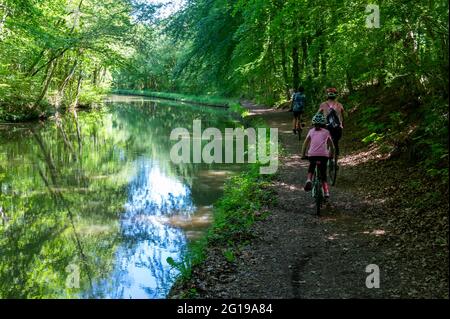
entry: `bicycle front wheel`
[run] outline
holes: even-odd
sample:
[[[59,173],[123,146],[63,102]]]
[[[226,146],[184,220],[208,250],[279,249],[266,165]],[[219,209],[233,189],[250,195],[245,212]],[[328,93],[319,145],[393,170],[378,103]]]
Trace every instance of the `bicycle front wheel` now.
[[[313,194],[315,201],[316,211],[316,215],[319,216],[320,216],[321,207],[323,198],[322,184],[318,181],[315,181],[313,189]]]

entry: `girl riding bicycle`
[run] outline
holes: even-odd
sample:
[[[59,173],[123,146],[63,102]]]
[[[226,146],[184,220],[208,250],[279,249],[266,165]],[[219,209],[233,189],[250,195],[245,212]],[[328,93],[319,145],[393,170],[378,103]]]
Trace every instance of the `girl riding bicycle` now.
[[[326,121],[324,114],[320,112],[313,117],[312,122],[314,126],[309,132],[303,144],[302,152],[302,156],[304,159],[307,152],[310,164],[308,170],[308,174],[306,183],[304,187],[305,191],[310,191],[312,188],[312,180],[317,162],[321,163],[319,167],[323,185],[324,196],[329,199],[329,186],[327,182],[327,167],[328,159],[333,157],[335,151],[331,136],[328,130],[325,129]]]

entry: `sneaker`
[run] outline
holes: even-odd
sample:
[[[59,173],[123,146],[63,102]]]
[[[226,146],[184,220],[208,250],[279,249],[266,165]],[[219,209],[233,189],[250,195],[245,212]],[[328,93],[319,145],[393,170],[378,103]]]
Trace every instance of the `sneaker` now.
[[[312,182],[309,180],[308,180],[305,185],[304,188],[304,190],[308,192],[309,191],[311,191],[312,187]]]

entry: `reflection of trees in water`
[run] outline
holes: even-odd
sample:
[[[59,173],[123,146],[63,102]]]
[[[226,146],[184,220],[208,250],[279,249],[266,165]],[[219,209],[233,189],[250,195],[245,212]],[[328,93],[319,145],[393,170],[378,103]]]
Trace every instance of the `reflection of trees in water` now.
[[[168,255],[163,253],[161,249],[157,249],[153,250],[153,254],[149,256],[146,256],[146,260],[142,260],[141,266],[146,268],[150,270],[152,275],[155,279],[156,287],[142,287],[147,294],[152,298],[160,298],[165,297],[168,293],[172,285],[177,272],[168,265],[166,261],[167,257],[177,258],[178,259],[183,252],[185,246],[185,242],[178,241],[178,243],[175,242],[175,247],[177,247],[177,250]],[[177,238],[184,238],[184,234],[183,234],[178,230]]]
[[[108,235],[93,237],[80,234],[79,223],[86,223],[85,216],[89,214],[90,220],[97,224],[107,224],[111,216],[110,206],[121,197],[113,195],[115,190],[119,188],[118,184],[109,187],[104,183],[92,183],[92,172],[99,173],[97,163],[91,160],[95,143],[88,139],[89,129],[100,122],[94,120],[81,123],[87,129],[83,132],[76,116],[70,113],[62,117],[58,113],[54,122],[48,122],[46,126],[31,125],[13,135],[4,149],[8,157],[14,161],[7,162],[8,182],[5,189],[12,188],[14,193],[6,208],[13,218],[6,229],[1,229],[0,246],[0,297],[47,297],[76,295],[76,291],[65,290],[66,268],[70,263],[76,262],[82,272],[82,286],[88,285],[92,278],[102,272],[102,268],[113,255],[111,248],[103,249],[97,244]],[[106,204],[94,212],[88,210],[85,215],[82,208],[85,203],[102,200]],[[101,151],[97,148],[95,154],[110,154],[110,143],[103,143]],[[17,158],[21,159],[19,165]],[[116,169],[121,167],[117,164]]]
[[[178,272],[170,267],[166,261],[167,257],[177,258],[185,248],[184,246],[179,247],[179,252],[168,254],[166,250],[144,241],[138,244],[132,246],[126,245],[121,246],[116,254],[116,262],[114,270],[104,279],[95,283],[92,292],[85,291],[82,297],[109,298],[117,299],[126,298],[149,298],[156,299],[165,297],[169,291]],[[178,235],[183,236],[182,232]]]
[[[73,236],[80,259],[82,263],[89,282],[90,287],[92,287],[92,272],[86,255],[84,251],[80,236],[77,231],[74,219],[74,214],[67,200],[59,189],[60,185],[60,178],[62,169],[66,167],[71,167],[71,161],[77,167],[76,169],[78,173],[77,176],[80,176],[82,180],[86,181],[86,177],[82,168],[82,164],[79,160],[78,155],[68,137],[65,131],[63,122],[59,114],[57,112],[56,119],[56,124],[60,132],[65,145],[69,154],[69,161],[67,166],[62,164],[59,169],[54,163],[50,153],[40,135],[33,130],[32,132],[35,139],[41,150],[42,154],[44,154],[45,162],[50,172],[51,182],[47,179],[38,163],[39,173],[54,201],[56,206],[66,213],[73,232]],[[78,138],[79,151],[81,152],[81,143]],[[76,123],[78,120],[76,116],[73,117]]]
[[[164,238],[171,238],[165,234],[167,227],[155,227],[155,225],[163,225],[164,220],[169,217],[175,215],[191,215],[195,210],[190,193],[190,189],[185,185],[174,178],[169,177],[162,173],[157,163],[143,158],[136,161],[136,165],[138,168],[136,178],[129,184],[129,196],[128,201],[125,206],[125,211],[122,217],[122,231],[125,238],[138,238],[142,240],[147,240],[154,241],[156,237],[158,245],[165,245]]]
[[[132,145],[140,145],[134,148],[142,150],[141,154],[145,153],[158,160],[160,164],[165,166],[164,169],[184,178],[188,181],[200,170],[205,169],[210,169],[212,165],[198,164],[188,164],[172,165],[170,159],[170,151],[175,142],[170,140],[170,133],[175,128],[182,127],[187,129],[192,132],[193,121],[197,119],[202,119],[202,128],[212,127],[216,127],[223,130],[227,127],[234,127],[235,125],[230,116],[230,113],[219,108],[211,108],[199,106],[174,104],[166,102],[162,102],[142,101],[144,102],[120,103],[115,103],[112,112],[117,125],[123,126],[130,135],[130,141]],[[204,144],[209,143],[205,139]]]
[[[149,298],[163,298],[168,292],[177,272],[166,262],[168,257],[178,260],[186,248],[186,238],[182,230],[174,228],[164,222],[164,218],[178,214],[192,214],[195,210],[188,188],[176,179],[168,177],[162,173],[157,163],[147,159],[141,158],[136,161],[137,175],[129,185],[129,196],[121,222],[123,241],[116,255],[116,265],[111,280],[105,280],[98,283],[94,289],[94,295],[100,297],[118,298],[139,297],[145,296]]]
[[[73,257],[68,257],[67,251],[71,251],[73,256],[78,249],[80,257],[84,258],[78,235],[74,234],[77,245],[66,244],[66,251],[59,251],[54,247],[59,244],[58,239],[68,226],[67,216],[70,220],[69,224],[73,227],[73,214],[69,211],[63,213],[64,199],[59,190],[59,181],[58,176],[60,167],[55,162],[50,143],[43,138],[35,125],[31,125],[24,131],[16,132],[15,140],[18,133],[21,138],[28,137],[22,145],[20,157],[24,159],[25,167],[12,165],[13,171],[8,167],[9,183],[6,188],[10,188],[14,194],[10,198],[9,206],[6,207],[12,215],[12,219],[8,227],[2,230],[0,245],[1,256],[0,261],[0,297],[12,298],[44,296],[64,289],[64,284],[57,275],[53,277],[53,282],[45,282],[46,278],[39,271],[43,263],[47,262],[48,274],[52,271],[57,274],[63,273],[65,268]],[[63,126],[59,117],[55,117],[61,138],[67,139]],[[8,155],[16,155],[11,158],[16,159],[18,154],[14,154],[16,145],[12,144],[12,148],[4,148]],[[69,143],[66,139],[64,143],[67,148]],[[42,186],[47,187],[48,193],[46,193]],[[33,152],[23,152],[31,148]],[[33,192],[37,187],[39,192]],[[27,174],[25,179],[23,173]],[[53,261],[48,263],[47,259]],[[31,154],[31,159],[27,156]]]
[[[1,148],[4,153],[0,163],[6,173],[6,178],[0,182],[8,197],[1,204],[3,212],[9,219],[8,224],[0,226],[0,297],[52,297],[65,295],[66,266],[78,255],[77,262],[86,261],[87,267],[81,275],[82,287],[88,286],[86,271],[94,281],[94,295],[126,298],[132,289],[148,297],[160,297],[165,295],[176,272],[166,262],[167,256],[178,260],[187,244],[183,231],[169,226],[166,219],[174,215],[194,213],[193,192],[184,184],[169,176],[174,175],[190,184],[199,170],[208,169],[205,165],[187,165],[173,166],[169,159],[171,144],[169,140],[170,131],[175,127],[191,128],[193,118],[202,118],[205,126],[216,126],[224,116],[199,108],[181,107],[144,102],[139,105],[126,103],[114,105],[111,110],[76,114],[70,113],[47,122],[45,126],[35,125],[1,132]],[[137,166],[137,177],[128,185],[129,168]],[[115,223],[127,193],[129,197],[119,223]],[[138,279],[133,279],[133,274],[145,269],[141,287]],[[95,227],[109,229],[106,233],[90,233]],[[53,281],[53,286],[46,284],[50,273]],[[70,291],[68,297],[77,296],[78,291]],[[80,296],[91,297],[89,289]],[[103,284],[99,278],[110,278]],[[116,233],[118,224],[121,228],[121,234]],[[156,161],[145,160],[143,155]]]

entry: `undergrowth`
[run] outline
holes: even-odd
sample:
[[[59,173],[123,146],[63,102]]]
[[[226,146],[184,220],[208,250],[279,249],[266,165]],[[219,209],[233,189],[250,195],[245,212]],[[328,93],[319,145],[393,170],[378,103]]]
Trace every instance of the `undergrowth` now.
[[[345,104],[347,108],[357,119],[360,129],[358,138],[365,144],[378,144],[384,153],[388,153],[389,157],[402,157],[408,161],[420,164],[423,169],[428,175],[441,183],[448,183],[448,155],[449,138],[448,131],[448,101],[443,97],[427,97],[423,98],[404,94],[393,87],[389,88],[380,88],[368,87],[345,98]]]

